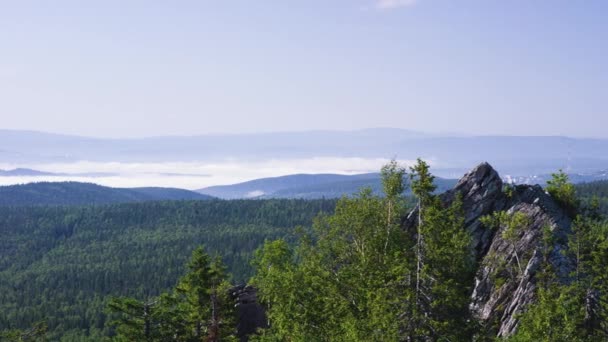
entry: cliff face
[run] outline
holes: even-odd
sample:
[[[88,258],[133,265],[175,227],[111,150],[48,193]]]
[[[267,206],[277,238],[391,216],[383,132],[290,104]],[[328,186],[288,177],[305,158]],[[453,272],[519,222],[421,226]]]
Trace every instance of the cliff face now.
[[[537,278],[539,267],[544,259],[551,264],[559,277],[566,278],[570,271],[571,267],[567,259],[561,252],[566,246],[571,219],[541,187],[524,185],[516,186],[509,192],[503,191],[503,183],[498,174],[488,163],[482,163],[461,178],[456,187],[440,196],[444,204],[449,205],[457,195],[461,196],[465,213],[465,228],[471,233],[473,252],[478,263],[470,305],[472,316],[493,329],[498,336],[509,336],[516,330],[518,323],[517,316],[529,304],[535,300]],[[502,226],[497,228],[486,227],[480,222],[480,218],[498,211],[506,211],[511,214],[518,212],[526,217],[525,227],[521,227],[515,240],[504,240],[502,233],[506,227]],[[404,221],[404,228],[413,232],[416,226],[417,209],[414,209]],[[543,233],[546,229],[551,237],[552,251],[547,255],[543,256]]]

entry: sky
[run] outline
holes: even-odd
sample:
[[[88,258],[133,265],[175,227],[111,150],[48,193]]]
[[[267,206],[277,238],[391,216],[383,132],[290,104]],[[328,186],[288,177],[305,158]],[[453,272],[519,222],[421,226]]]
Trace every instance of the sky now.
[[[376,127],[390,127],[432,132],[457,132],[466,134],[561,135],[608,138],[608,0],[418,0],[188,1],[118,0],[88,1],[73,0],[41,1],[0,1],[0,127],[103,137],[128,137],[332,129],[346,130]]]

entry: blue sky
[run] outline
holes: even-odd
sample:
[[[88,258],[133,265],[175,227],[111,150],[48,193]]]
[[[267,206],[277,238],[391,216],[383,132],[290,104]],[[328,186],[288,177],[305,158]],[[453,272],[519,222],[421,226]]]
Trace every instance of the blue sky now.
[[[0,128],[36,130],[107,137],[255,132],[318,129],[356,129],[370,127],[395,127],[426,131],[476,134],[608,136],[608,2],[603,0],[416,0],[234,1],[24,1],[0,2]]]

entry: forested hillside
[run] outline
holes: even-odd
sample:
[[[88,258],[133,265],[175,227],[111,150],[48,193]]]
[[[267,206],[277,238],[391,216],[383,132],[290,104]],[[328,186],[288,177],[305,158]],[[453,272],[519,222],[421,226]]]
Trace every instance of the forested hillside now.
[[[419,160],[408,175],[418,205],[409,211],[403,199],[405,169],[393,162],[382,168],[384,196],[375,196],[370,189],[364,189],[357,196],[344,198],[338,202],[334,214],[316,219],[313,231],[304,231],[296,242],[279,239],[266,242],[254,255],[255,274],[251,281],[258,289],[259,299],[266,309],[266,317],[256,335],[250,336],[253,341],[541,341],[602,341],[608,338],[605,262],[608,258],[608,225],[594,205],[587,206],[576,197],[575,189],[564,172],[555,173],[545,189],[538,186],[504,184],[496,171],[488,163],[482,163],[465,175],[451,191],[436,196],[434,178],[425,162]],[[231,308],[220,305],[228,300],[220,296],[222,268],[199,251],[195,253],[181,284],[152,302],[134,298],[115,299],[110,308],[121,317],[116,323],[119,341],[138,340],[166,341],[186,339],[209,341],[229,340],[235,337]],[[237,326],[249,318],[239,315]]]
[[[142,188],[111,188],[90,183],[70,182],[40,182],[20,185],[0,186],[0,206],[23,206],[46,205],[84,205],[137,202],[160,200],[206,200],[214,197],[186,190],[173,188],[146,187]]]
[[[608,181],[595,181],[593,182],[583,183],[575,185],[577,193],[583,203],[590,205],[593,204],[597,206],[599,211],[604,215],[608,216]]]
[[[211,336],[233,339],[241,316],[236,317],[226,290],[232,285],[249,281],[258,288],[260,301],[267,309],[269,326],[252,339],[263,341],[388,341],[429,339],[439,341],[597,341],[607,338],[605,265],[608,259],[608,225],[601,208],[607,196],[603,183],[573,186],[565,173],[554,174],[547,187],[505,184],[489,164],[482,164],[466,174],[450,192],[436,194],[437,184],[426,163],[420,161],[409,173],[394,162],[382,168],[382,197],[368,187],[355,196],[335,200],[245,200],[173,201],[87,206],[0,207],[0,329],[7,336],[44,335],[48,340],[79,341],[199,340]],[[402,196],[407,186],[415,197]]]
[[[45,321],[49,330],[47,337],[54,341],[63,336],[65,340],[82,341],[87,334],[95,341],[108,332],[105,309],[109,296],[131,296],[142,299],[150,298],[175,285],[177,278],[185,273],[185,262],[195,248],[204,243],[210,253],[221,255],[235,283],[243,282],[252,275],[250,261],[253,251],[267,239],[284,238],[291,240],[297,226],[310,226],[314,217],[323,212],[332,213],[336,202],[329,200],[287,200],[229,201],[196,201],[153,202],[83,207],[0,207],[0,326],[0,330],[12,328],[26,328],[39,321]]]

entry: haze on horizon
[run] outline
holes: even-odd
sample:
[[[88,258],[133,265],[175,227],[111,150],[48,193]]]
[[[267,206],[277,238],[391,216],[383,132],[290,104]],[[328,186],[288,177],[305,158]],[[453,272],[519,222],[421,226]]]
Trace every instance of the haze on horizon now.
[[[316,129],[349,130],[376,127],[392,127],[428,132],[451,132],[480,135],[558,135],[608,138],[607,126],[608,52],[608,2],[597,0],[578,2],[562,0],[540,1],[354,0],[290,2],[278,1],[252,3],[245,1],[200,2],[92,1],[59,0],[54,2],[34,1],[5,2],[0,5],[0,129],[21,129],[99,137],[129,137],[310,130]]]

